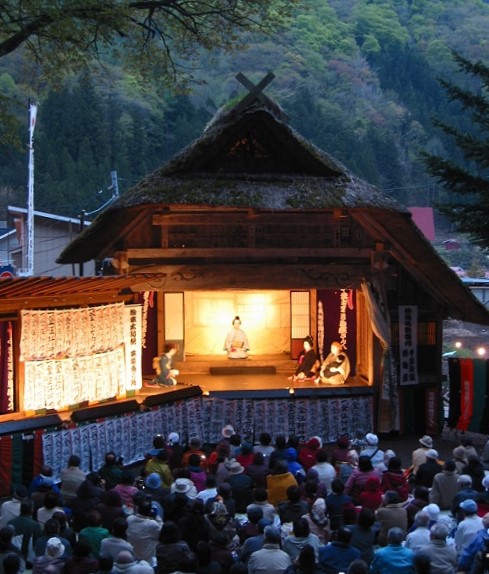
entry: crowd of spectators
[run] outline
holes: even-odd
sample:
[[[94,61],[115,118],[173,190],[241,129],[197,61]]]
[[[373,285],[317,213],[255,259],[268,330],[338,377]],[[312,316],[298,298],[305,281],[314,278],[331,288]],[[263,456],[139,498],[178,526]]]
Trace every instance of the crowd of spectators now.
[[[382,451],[377,435],[370,433],[352,440],[347,436],[338,437],[336,445],[325,445],[318,435],[301,444],[293,437],[261,435],[255,445],[245,442],[231,425],[224,426],[220,443],[209,448],[195,436],[184,447],[177,433],[155,437],[141,466],[125,469],[115,452],[108,452],[99,471],[86,473],[80,469],[80,458],[72,454],[57,483],[47,465],[27,487],[20,484],[0,508],[0,574],[21,573],[30,568],[34,574],[183,574],[269,574],[415,574],[480,574],[489,569],[489,478],[485,473],[489,462],[489,444],[479,456],[468,438],[453,450],[453,458],[441,462],[430,436],[421,437],[410,461],[403,461],[391,450]]]

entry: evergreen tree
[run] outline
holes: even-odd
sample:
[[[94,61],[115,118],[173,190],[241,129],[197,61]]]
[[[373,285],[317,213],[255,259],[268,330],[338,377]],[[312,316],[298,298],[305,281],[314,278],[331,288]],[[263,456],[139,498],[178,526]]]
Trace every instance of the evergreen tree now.
[[[489,67],[479,61],[473,63],[454,51],[453,56],[460,71],[476,80],[476,85],[466,88],[449,81],[440,81],[450,100],[460,103],[465,113],[469,114],[472,124],[472,133],[439,120],[435,120],[435,125],[454,140],[466,161],[466,165],[441,156],[423,152],[422,158],[430,174],[443,184],[448,193],[446,201],[439,207],[456,225],[461,232],[467,233],[475,243],[484,248],[489,248],[489,137],[489,97],[487,93],[489,86]]]

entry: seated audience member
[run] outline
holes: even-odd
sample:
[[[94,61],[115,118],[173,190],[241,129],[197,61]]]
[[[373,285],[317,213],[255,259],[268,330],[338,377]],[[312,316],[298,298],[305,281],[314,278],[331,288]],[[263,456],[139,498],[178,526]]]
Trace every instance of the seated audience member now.
[[[21,502],[20,512],[19,516],[10,520],[6,528],[12,528],[14,532],[14,536],[22,536],[22,541],[20,550],[25,560],[28,560],[30,554],[29,549],[30,544],[35,547],[35,543],[42,534],[42,529],[39,523],[33,519],[33,513],[34,505],[31,499],[27,499]],[[59,528],[58,523],[55,521],[58,528]]]
[[[328,495],[325,500],[330,522],[330,529],[335,532],[339,527],[343,525],[343,507],[347,504],[352,504],[352,497],[344,494],[344,483],[338,478],[333,480],[332,485],[332,494]]]
[[[352,497],[354,503],[359,505],[360,495],[365,489],[367,480],[372,477],[379,478],[379,474],[377,470],[373,468],[372,462],[370,456],[365,456],[363,455],[359,457],[359,463],[358,468],[353,471],[346,483],[344,492]]]
[[[131,552],[123,549],[118,555],[113,563],[113,568],[111,572],[114,574],[154,574],[155,570],[149,563],[143,560],[136,560]],[[102,563],[102,557],[98,560]]]
[[[342,464],[339,468],[338,473],[338,477],[345,485],[350,475],[354,470],[358,468],[358,464],[359,456],[357,451],[352,449],[348,452],[347,459],[346,463]]]
[[[461,555],[465,549],[472,541],[477,533],[483,526],[482,518],[477,515],[477,503],[471,499],[466,499],[460,503],[459,508],[462,510],[464,517],[459,523],[456,529],[454,537],[455,546],[459,556]]]
[[[413,493],[413,498],[409,501],[406,507],[407,514],[408,518],[408,527],[411,528],[414,523],[415,515],[429,504],[429,491],[426,487],[420,486],[416,486]]]
[[[292,485],[288,487],[286,492],[287,500],[279,503],[278,508],[279,517],[282,524],[290,522],[293,522],[301,517],[308,512],[308,506],[306,501],[301,499],[301,493],[299,487],[296,485]]]
[[[324,485],[328,495],[332,492],[331,483],[336,477],[336,471],[333,465],[328,462],[328,452],[324,449],[319,449],[316,456],[316,462],[311,468],[315,470],[318,474],[319,481]]]
[[[269,468],[273,469],[277,461],[280,460],[287,462],[287,456],[288,446],[287,441],[284,435],[277,435],[275,442],[275,447],[273,451],[270,455],[269,462]],[[301,459],[301,464],[303,464]]]
[[[457,552],[453,544],[447,544],[447,538],[449,534],[449,529],[447,525],[442,523],[437,523],[430,528],[430,542],[424,546],[415,551],[415,556],[424,556],[430,559],[430,572],[433,574],[442,574],[448,572],[454,572],[457,565]]]
[[[112,536],[102,539],[100,547],[100,556],[108,555],[112,557],[115,562],[120,552],[126,550],[133,554],[133,547],[127,540],[127,532],[128,524],[126,518],[116,518],[113,522],[111,530]]]
[[[407,480],[401,467],[401,461],[399,457],[395,456],[389,459],[387,463],[387,469],[382,474],[381,483],[381,487],[384,492],[392,490],[397,492],[401,501],[404,502],[408,499],[409,491],[409,486]]]
[[[197,437],[193,437],[190,441],[188,450],[184,452],[182,458],[181,463],[184,468],[189,466],[189,460],[191,455],[194,454],[198,455],[200,459],[200,465],[207,473],[209,469],[207,458],[202,448],[202,443],[201,439]]]
[[[21,502],[27,499],[28,492],[26,487],[23,485],[19,485],[15,487],[13,497],[9,500],[5,500],[2,504],[0,508],[0,528],[6,527],[9,521],[14,518],[18,517],[20,514],[20,510]]]
[[[316,559],[314,549],[310,544],[305,544],[301,549],[297,557],[293,561],[292,565],[285,570],[285,574],[316,574],[321,572],[320,568],[316,564]]]
[[[75,531],[78,532],[87,525],[87,516],[88,512],[96,507],[103,499],[105,491],[101,477],[98,473],[94,472],[88,474],[84,482],[78,488],[76,497],[72,500],[70,506],[72,513],[72,525]]]
[[[238,533],[241,546],[247,538],[253,537],[259,534],[259,529],[258,525],[259,521],[263,519],[263,510],[258,507],[254,507],[247,511],[246,516],[246,520],[242,524],[238,524]]]
[[[288,466],[286,461],[281,461],[279,460],[272,469],[271,474],[267,476],[267,481],[268,499],[270,503],[277,507],[280,502],[287,500],[287,488],[290,486],[298,486],[296,480],[288,470]]]
[[[298,452],[294,447],[289,447],[287,451],[287,460],[289,472],[291,473],[299,484],[301,484],[305,481],[306,477],[306,473],[302,465],[298,461]]]
[[[471,543],[467,546],[459,557],[457,568],[458,572],[470,573],[477,572],[480,565],[478,558],[489,545],[489,513],[486,513],[482,519],[483,526],[482,529],[477,532]]]
[[[147,462],[145,466],[145,474],[147,476],[153,473],[157,473],[161,480],[163,488],[170,488],[173,481],[173,477],[168,461],[168,452],[164,449],[160,449],[157,454],[151,457]],[[198,465],[200,462],[200,457],[198,457]]]
[[[340,572],[346,572],[349,566],[353,560],[360,559],[360,551],[356,548],[352,547],[350,543],[352,535],[351,529],[342,526],[337,532],[336,539],[319,548],[319,557],[318,562],[325,574],[337,574]]]
[[[341,465],[347,462],[348,458],[348,454],[351,449],[351,442],[347,434],[340,436],[337,440],[336,446],[331,453],[330,462],[335,467],[338,473]]]
[[[415,553],[420,548],[430,543],[430,515],[421,509],[415,516],[414,525],[414,529],[407,534],[405,543],[405,547],[409,548]]]
[[[396,491],[387,491],[384,496],[383,505],[375,512],[376,519],[379,523],[379,531],[377,539],[378,543],[382,546],[388,545],[388,533],[391,528],[396,527],[402,531],[404,536],[407,531],[407,512],[402,502],[400,501],[399,496]]]
[[[258,453],[259,452],[263,454],[264,461],[268,466],[269,460],[271,455],[274,450],[274,446],[272,444],[272,438],[270,434],[266,432],[260,434],[259,443],[253,446],[253,453]]]
[[[433,480],[433,484],[429,496],[430,503],[437,503],[441,510],[450,510],[453,500],[459,489],[458,482],[458,476],[454,461],[449,460],[444,463],[442,472],[435,475]]]
[[[134,484],[135,480],[134,475],[130,470],[124,470],[121,478],[121,482],[115,486],[113,490],[118,493],[122,500],[122,502],[128,513],[132,512],[134,508],[134,496],[139,490]]]
[[[191,551],[187,543],[181,539],[181,532],[179,526],[175,523],[171,521],[166,521],[162,527],[159,536],[159,542],[156,548],[156,558],[157,564],[155,570],[160,574],[169,574],[177,570],[181,559]]]
[[[330,529],[327,508],[324,498],[316,498],[312,504],[308,513],[302,516],[309,524],[310,532],[316,535],[322,544],[328,543],[331,534]]]
[[[426,451],[426,462],[420,465],[414,479],[416,485],[424,486],[428,488],[432,487],[434,476],[443,471],[443,466],[438,463],[438,452],[434,449],[430,449]]]
[[[49,567],[58,574],[62,573],[66,562],[65,549],[59,538],[53,537],[47,540],[45,555],[40,556],[36,556],[33,561],[32,574],[44,574],[47,568]]]
[[[300,450],[298,459],[304,469],[306,473],[316,464],[317,458],[317,453],[321,446],[320,442],[317,437],[311,437],[306,443]]]
[[[335,385],[340,385],[345,383],[350,373],[350,361],[340,342],[334,341],[331,345],[329,354],[327,355],[320,368],[319,375],[314,382]]]
[[[217,496],[217,483],[215,475],[210,474],[206,476],[205,488],[198,493],[196,499],[202,500],[205,506],[208,500],[213,499]]]
[[[376,468],[384,465],[384,451],[379,448],[379,441],[378,436],[372,433],[367,433],[365,436],[366,445],[364,447],[360,452],[360,456],[365,456],[369,458],[373,467]]]
[[[290,557],[293,562],[298,557],[301,550],[305,545],[310,545],[314,550],[316,560],[318,559],[319,549],[322,546],[318,536],[310,532],[308,521],[302,517],[293,522],[293,530],[291,534],[285,537],[283,544],[283,549]]]
[[[252,502],[252,496],[253,482],[251,476],[245,473],[244,467],[238,462],[234,461],[230,466],[230,476],[225,480],[231,487],[232,493],[236,506],[236,512],[244,514],[248,505]]]
[[[34,539],[33,549],[36,556],[40,556],[45,554],[47,542],[49,539],[54,537],[60,540],[64,547],[64,558],[66,558],[72,554],[72,546],[68,540],[60,535],[60,525],[57,519],[53,518],[47,520],[45,526],[43,534]]]
[[[479,492],[483,492],[484,488],[482,482],[485,476],[485,472],[484,467],[482,463],[477,455],[469,454],[467,457],[467,463],[463,469],[461,474],[466,474],[472,477],[472,487]]]
[[[137,508],[137,513],[127,517],[128,526],[126,536],[129,543],[133,545],[135,558],[141,560],[145,560],[151,565],[155,564],[156,558],[156,549],[162,524],[161,518],[157,516],[152,507],[152,502],[149,500],[142,500]]]
[[[113,489],[117,484],[121,482],[123,470],[121,462],[116,456],[114,452],[111,451],[106,453],[104,463],[98,472],[99,476],[101,477],[105,484],[105,490]]]
[[[248,561],[248,574],[261,574],[265,572],[270,572],[270,574],[277,574],[286,570],[291,564],[290,556],[280,548],[280,542],[281,538],[279,529],[274,526],[266,526],[264,530],[264,544],[262,549],[252,553]]]
[[[387,545],[376,552],[369,570],[371,574],[414,574],[414,555],[413,551],[402,546],[405,534],[402,529],[395,527],[389,529],[386,539]]]
[[[268,500],[268,493],[266,488],[255,488],[253,491],[253,500],[251,504],[246,508],[247,513],[252,509],[256,508],[260,508],[263,513],[263,517],[271,523],[274,523],[276,515],[276,510],[275,506],[271,504]]]
[[[122,504],[122,500],[119,494],[114,490],[110,490],[105,493],[102,501],[97,505],[95,509],[100,515],[102,527],[110,531],[113,521],[117,518],[126,518],[126,513]]]
[[[420,447],[413,451],[412,456],[412,475],[415,476],[420,465],[426,462],[426,452],[431,449],[433,449],[433,439],[429,435],[425,435],[419,439]]]
[[[78,540],[84,540],[90,545],[91,551],[91,556],[98,558],[100,554],[100,548],[102,540],[109,537],[110,533],[108,529],[103,527],[100,513],[96,510],[91,510],[87,516],[87,527],[81,530],[79,534]]]
[[[378,477],[374,476],[368,479],[365,484],[365,490],[360,494],[359,499],[359,505],[364,508],[368,508],[374,511],[382,504],[384,492],[381,489],[381,483]]]
[[[461,474],[457,480],[459,489],[453,499],[451,506],[451,513],[458,521],[463,519],[463,514],[459,507],[461,502],[465,500],[470,499],[478,501],[480,497],[480,493],[472,488],[472,479],[469,475],[465,475]]]
[[[238,541],[236,525],[233,517],[229,512],[222,500],[217,499],[213,504],[212,511],[205,516],[208,527],[209,537],[209,541],[212,542],[216,540],[221,534],[225,536],[227,540],[226,546],[234,546]]]
[[[72,556],[68,557],[65,564],[64,574],[89,574],[96,573],[99,569],[99,561],[91,556],[91,548],[88,542],[82,540],[78,540],[75,545]]]
[[[0,563],[6,559],[10,555],[14,555],[19,558],[20,565],[19,566],[22,572],[26,569],[26,559],[23,554],[21,550],[18,546],[13,544],[14,533],[13,529],[9,527],[4,528],[0,529]],[[28,558],[33,559],[33,557],[31,556]]]
[[[246,470],[250,464],[252,464],[254,455],[253,450],[252,444],[248,442],[242,442],[240,453],[236,455],[236,459]]]
[[[265,460],[263,454],[259,452],[254,453],[252,462],[246,469],[246,473],[252,478],[254,487],[256,488],[259,487],[266,488],[267,481],[267,477],[270,472],[268,464]]]
[[[370,564],[373,558],[375,541],[377,531],[374,526],[375,522],[375,515],[373,511],[367,508],[362,508],[359,513],[356,524],[349,526],[349,528],[352,532],[351,545],[359,550],[361,554],[361,558],[365,563]]]

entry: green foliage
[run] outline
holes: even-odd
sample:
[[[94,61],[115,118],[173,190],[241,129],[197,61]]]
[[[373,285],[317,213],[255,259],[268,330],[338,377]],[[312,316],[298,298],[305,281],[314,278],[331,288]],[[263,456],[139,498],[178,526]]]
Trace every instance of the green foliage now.
[[[472,124],[472,132],[463,131],[441,120],[436,121],[436,126],[454,140],[466,161],[464,166],[449,158],[423,152],[423,159],[430,174],[438,180],[449,193],[440,208],[457,226],[461,232],[466,233],[479,245],[485,248],[489,247],[489,186],[488,182],[489,154],[489,99],[488,95],[489,83],[489,67],[479,61],[473,62],[454,52],[453,57],[462,72],[478,81],[472,88],[466,89],[450,81],[441,82],[450,100],[459,102],[465,112],[470,117]]]

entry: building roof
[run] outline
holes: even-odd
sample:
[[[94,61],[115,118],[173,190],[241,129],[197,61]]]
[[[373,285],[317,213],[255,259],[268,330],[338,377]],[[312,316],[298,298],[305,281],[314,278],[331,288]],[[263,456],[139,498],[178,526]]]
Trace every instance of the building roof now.
[[[124,251],[128,238],[135,229],[152,227],[153,216],[170,213],[172,205],[197,212],[201,209],[238,210],[252,210],[254,214],[272,214],[291,212],[303,217],[310,213],[327,213],[345,211],[365,228],[375,241],[384,242],[387,249],[443,306],[447,315],[473,322],[489,324],[489,313],[445,264],[413,221],[411,214],[373,186],[355,176],[342,164],[303,138],[267,106],[254,102],[245,109],[237,107],[218,115],[201,136],[161,168],[149,175],[97,217],[60,255],[57,263],[75,263],[112,256],[118,251]]]

